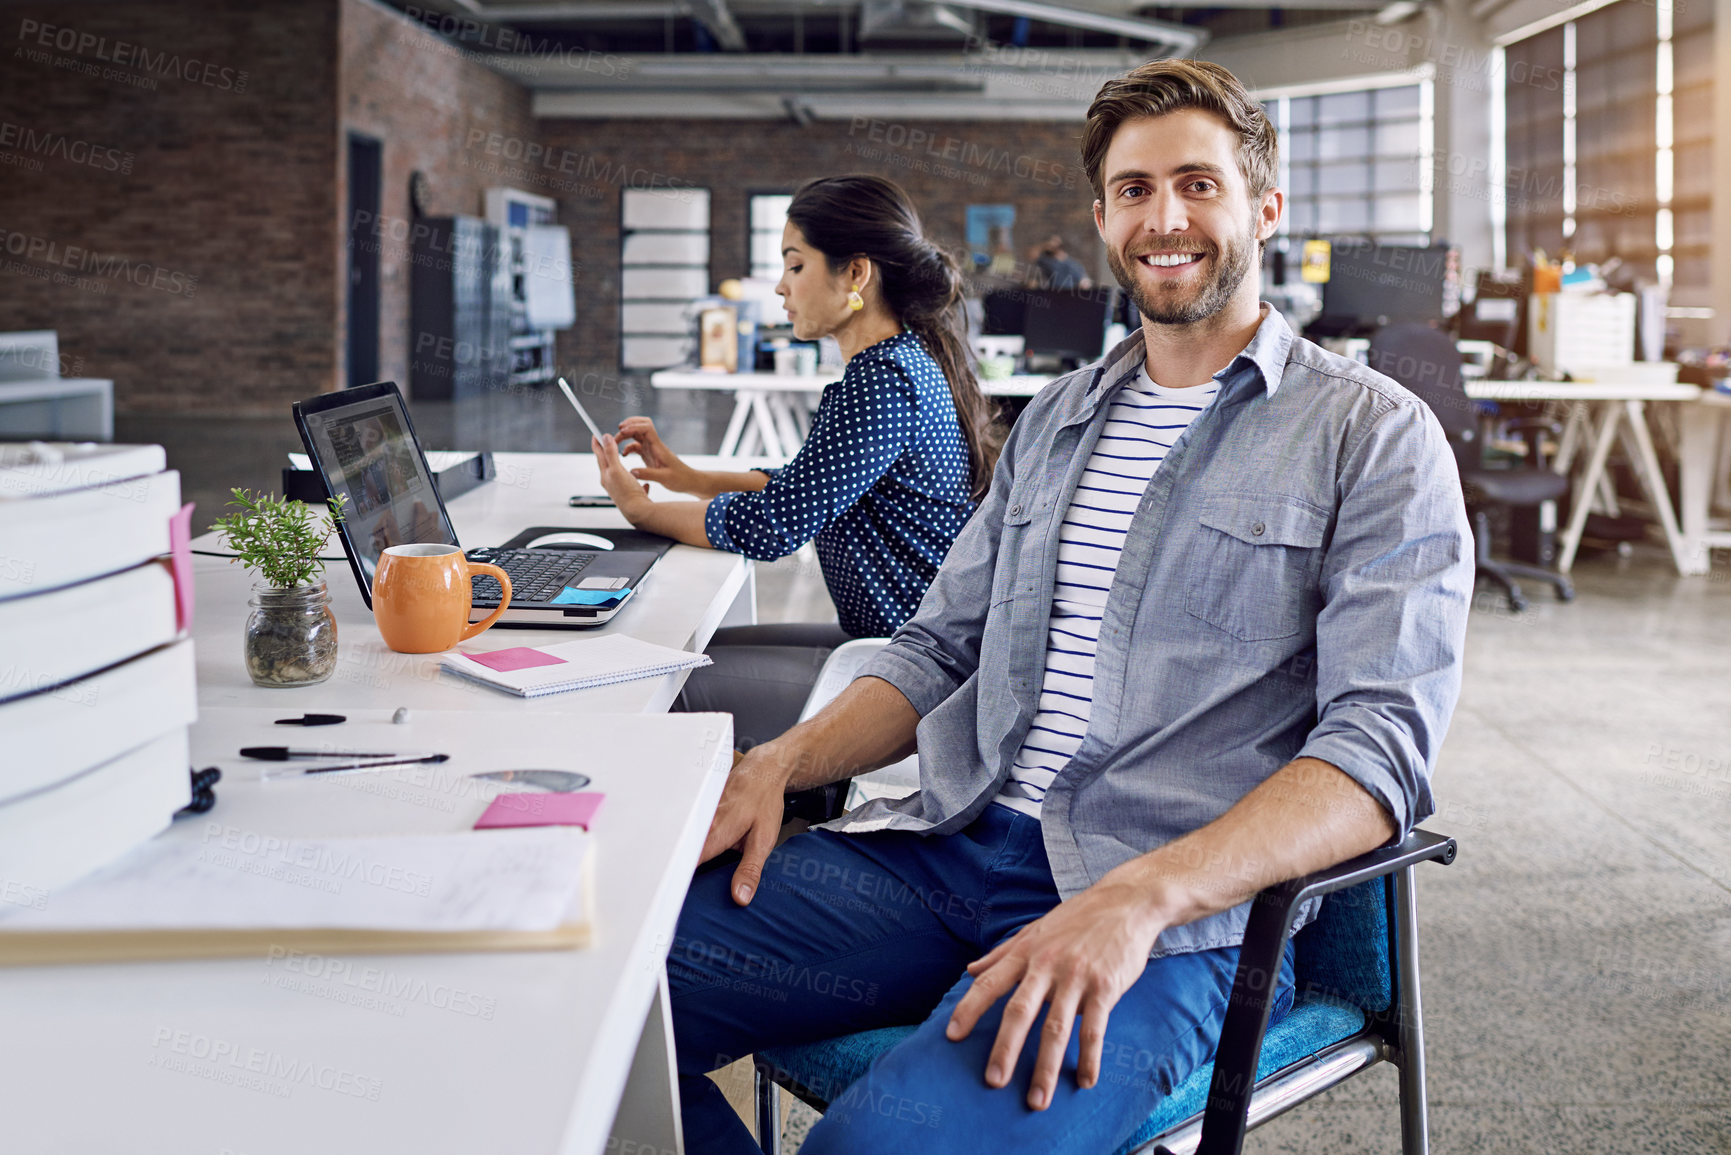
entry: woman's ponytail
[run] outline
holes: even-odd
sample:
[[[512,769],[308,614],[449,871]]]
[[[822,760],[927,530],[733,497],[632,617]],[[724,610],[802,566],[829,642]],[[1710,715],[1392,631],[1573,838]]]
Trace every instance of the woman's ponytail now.
[[[1003,439],[990,403],[979,386],[973,354],[966,339],[967,326],[960,266],[952,255],[927,242],[928,254],[918,274],[909,278],[902,322],[917,335],[938,364],[948,382],[969,453],[971,469],[971,496],[978,501],[988,491]]]

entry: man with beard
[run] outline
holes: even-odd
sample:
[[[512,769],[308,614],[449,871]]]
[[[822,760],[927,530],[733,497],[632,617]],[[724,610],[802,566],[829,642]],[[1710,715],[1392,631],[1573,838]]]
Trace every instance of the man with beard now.
[[[1081,149],[1112,268],[1146,323],[1099,362],[1053,382],[1011,431],[988,496],[952,548],[916,615],[827,710],[747,756],[730,777],[702,856],[740,851],[737,868],[712,867],[694,878],[668,961],[687,1150],[700,1153],[757,1149],[704,1072],[762,1048],[908,1022],[920,1027],[850,1088],[837,1088],[805,1151],[1113,1151],[1167,1093],[1214,1053],[1252,897],[1260,890],[1399,839],[1434,810],[1428,779],[1456,699],[1474,564],[1457,474],[1443,431],[1424,405],[1389,379],[1301,340],[1256,294],[1259,250],[1280,222],[1276,134],[1260,107],[1224,68],[1199,61],[1160,60],[1104,85],[1090,108]],[[843,779],[899,759],[918,746],[921,791],[904,801],[877,801],[775,847],[785,792]],[[1279,981],[1275,1016],[1291,1005],[1291,954]]]

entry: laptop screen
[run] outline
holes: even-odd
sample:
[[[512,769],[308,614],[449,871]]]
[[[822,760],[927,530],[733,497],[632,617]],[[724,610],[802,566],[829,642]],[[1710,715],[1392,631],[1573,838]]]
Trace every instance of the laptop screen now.
[[[346,496],[344,536],[370,587],[377,563],[385,547],[401,544],[430,543],[457,544],[403,408],[401,394],[366,386],[364,395],[350,404],[333,405],[302,413],[312,465],[321,473],[331,496]]]

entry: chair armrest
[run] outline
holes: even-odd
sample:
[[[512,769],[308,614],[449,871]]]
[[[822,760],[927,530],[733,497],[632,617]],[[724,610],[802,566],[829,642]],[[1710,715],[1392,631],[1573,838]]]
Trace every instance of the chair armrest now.
[[[1198,1155],[1238,1155],[1242,1147],[1259,1058],[1283,953],[1300,907],[1307,901],[1434,859],[1446,865],[1454,860],[1457,847],[1455,839],[1416,829],[1397,845],[1378,849],[1317,872],[1264,889],[1254,900],[1241,949],[1239,962],[1217,1052],[1205,1110]]]

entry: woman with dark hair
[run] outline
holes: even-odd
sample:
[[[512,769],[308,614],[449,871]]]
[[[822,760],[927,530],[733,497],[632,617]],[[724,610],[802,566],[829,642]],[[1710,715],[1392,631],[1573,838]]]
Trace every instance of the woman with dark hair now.
[[[794,723],[828,653],[852,637],[888,636],[913,614],[951,544],[989,484],[999,441],[966,347],[960,271],[953,257],[926,239],[913,206],[899,186],[878,176],[854,175],[813,180],[795,193],[783,235],[784,272],[777,286],[798,339],[835,338],[846,362],[844,377],[825,389],[803,449],[782,469],[727,472],[694,470],[665,446],[646,417],[627,418],[617,433],[593,442],[605,487],[631,524],[694,545],[736,551],[758,560],[776,560],[813,541],[840,623],[746,627],[718,631],[708,651],[716,664],[693,674],[680,701],[684,709],[732,712],[741,749],[774,737]],[[645,494],[645,480],[698,497],[699,501],[653,501]],[[637,454],[643,467],[627,470],[620,454]]]

